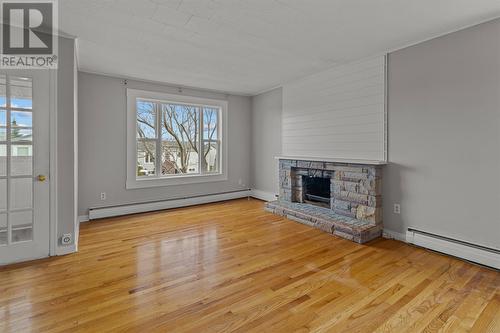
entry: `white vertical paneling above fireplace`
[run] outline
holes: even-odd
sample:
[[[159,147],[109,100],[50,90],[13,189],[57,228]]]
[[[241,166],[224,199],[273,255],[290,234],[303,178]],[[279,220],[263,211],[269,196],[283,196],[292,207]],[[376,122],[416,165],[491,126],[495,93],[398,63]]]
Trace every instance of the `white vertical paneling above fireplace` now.
[[[336,67],[290,83],[283,86],[282,141],[283,155],[289,156],[335,158],[386,161],[386,59],[384,55]]]

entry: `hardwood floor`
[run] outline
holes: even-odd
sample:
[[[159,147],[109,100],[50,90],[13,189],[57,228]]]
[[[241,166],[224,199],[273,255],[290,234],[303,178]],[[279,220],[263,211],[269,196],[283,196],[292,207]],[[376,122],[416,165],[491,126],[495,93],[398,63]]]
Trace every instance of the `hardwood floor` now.
[[[500,273],[395,241],[380,239],[364,245],[359,245],[265,212],[261,201],[241,199],[227,202],[98,221],[82,224],[79,253],[0,268],[0,332],[98,332],[117,331],[140,332],[294,332],[435,332],[500,332]]]

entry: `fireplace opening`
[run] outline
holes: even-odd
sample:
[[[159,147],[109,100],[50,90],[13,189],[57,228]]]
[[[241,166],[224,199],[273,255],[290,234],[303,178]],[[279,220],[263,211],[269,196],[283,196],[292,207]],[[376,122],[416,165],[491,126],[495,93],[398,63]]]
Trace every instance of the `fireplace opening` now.
[[[303,190],[304,202],[314,205],[330,208],[330,199],[331,195],[330,190],[330,178],[317,177],[307,176],[303,176]]]

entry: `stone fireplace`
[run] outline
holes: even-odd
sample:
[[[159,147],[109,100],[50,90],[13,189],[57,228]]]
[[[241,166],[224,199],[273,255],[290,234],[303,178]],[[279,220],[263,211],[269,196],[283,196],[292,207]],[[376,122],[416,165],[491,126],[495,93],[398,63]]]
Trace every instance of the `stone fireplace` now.
[[[317,161],[280,158],[279,163],[279,181],[280,191],[278,200],[266,204],[266,210],[293,220],[359,243],[364,243],[382,235],[381,163],[365,164],[329,161]]]

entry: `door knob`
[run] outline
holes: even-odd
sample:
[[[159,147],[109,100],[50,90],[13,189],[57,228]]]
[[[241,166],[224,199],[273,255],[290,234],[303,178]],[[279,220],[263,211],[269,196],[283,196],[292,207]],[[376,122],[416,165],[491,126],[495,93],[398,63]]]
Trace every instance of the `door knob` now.
[[[37,178],[38,181],[43,182],[46,180],[46,176],[44,175],[38,175]]]

